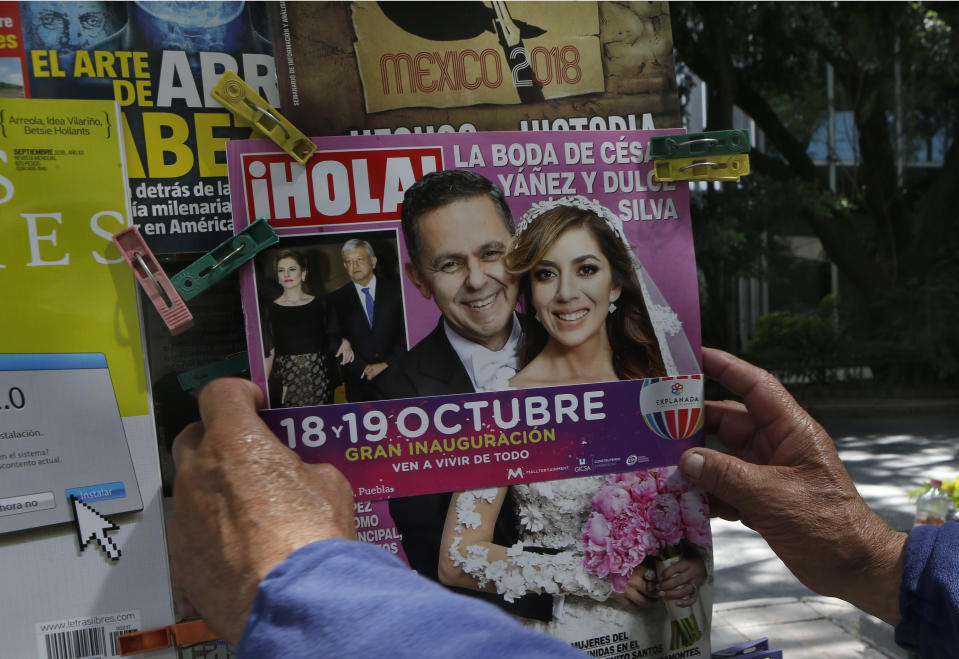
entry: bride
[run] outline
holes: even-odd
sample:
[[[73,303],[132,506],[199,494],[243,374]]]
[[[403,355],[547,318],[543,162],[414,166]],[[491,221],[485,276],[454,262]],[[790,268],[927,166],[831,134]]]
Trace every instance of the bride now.
[[[627,242],[619,219],[599,203],[580,197],[568,197],[535,205],[522,219],[505,261],[507,269],[520,279],[523,296],[539,321],[524,339],[520,362],[526,365],[502,387],[524,388],[677,375],[677,360],[686,368],[696,363],[676,316],[665,304],[657,304],[655,286],[642,271]],[[554,594],[553,621],[527,623],[579,646],[607,634],[626,632],[637,648],[648,649],[660,644],[665,652],[670,625],[663,599],[687,608],[697,602],[708,577],[702,554],[708,552],[685,541],[681,558],[657,574],[652,561],[641,563],[615,591],[609,578],[590,573],[584,565],[583,532],[593,507],[593,496],[608,477],[598,476],[511,486],[520,522],[520,542],[510,548],[492,543],[493,526],[507,493],[505,486],[454,494],[445,526],[439,561],[439,579],[448,585],[498,592],[508,601],[532,591]],[[708,630],[708,618],[698,619]]]

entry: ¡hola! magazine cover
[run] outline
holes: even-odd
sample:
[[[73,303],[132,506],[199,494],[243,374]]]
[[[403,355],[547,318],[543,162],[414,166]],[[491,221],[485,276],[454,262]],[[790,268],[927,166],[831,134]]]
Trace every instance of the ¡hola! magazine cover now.
[[[265,141],[229,142],[228,161],[236,229],[265,218],[281,237],[241,272],[252,378],[268,392],[271,408],[262,414],[274,432],[306,461],[334,463],[353,485],[360,537],[403,557],[415,570],[462,592],[488,598],[537,629],[553,634],[596,657],[708,656],[712,593],[712,560],[706,497],[675,473],[680,452],[702,441],[702,390],[697,285],[686,188],[655,180],[648,154],[648,138],[667,131],[596,132],[493,133],[313,138],[319,150],[303,167]]]

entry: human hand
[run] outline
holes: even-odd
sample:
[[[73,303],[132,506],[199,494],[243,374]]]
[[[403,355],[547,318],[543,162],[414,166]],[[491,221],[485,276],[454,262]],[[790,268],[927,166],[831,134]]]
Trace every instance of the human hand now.
[[[371,380],[379,375],[384,370],[387,368],[388,364],[384,362],[376,362],[378,363],[369,364],[364,368],[363,375],[367,380]]]
[[[713,513],[728,520],[738,519],[761,535],[800,581],[818,593],[839,597],[895,626],[898,619],[898,590],[902,574],[905,534],[896,532],[864,503],[839,458],[832,440],[820,425],[808,415],[772,375],[725,352],[703,348],[704,372],[745,401],[706,401],[706,431],[716,434],[732,455],[700,447],[685,451],[679,463],[683,474],[710,494]]]
[[[350,363],[354,360],[355,355],[350,342],[345,338],[343,338],[339,348],[335,355],[336,357],[340,359],[339,364],[344,365]]]
[[[641,565],[634,569],[627,580],[624,593],[612,592],[610,599],[624,607],[632,609],[644,609],[660,597],[657,591],[655,572]]]
[[[304,464],[297,455],[280,443],[255,412],[263,402],[262,391],[249,381],[237,379],[217,379],[203,388],[198,399],[202,421],[186,427],[174,440],[173,455],[178,469],[173,493],[175,514],[168,525],[173,579],[213,629],[233,644],[239,640],[260,582],[270,570],[293,551],[316,540],[331,538],[355,539],[351,487],[339,471],[327,464]]]
[[[707,575],[704,561],[699,557],[690,559],[684,558],[664,568],[659,576],[659,594],[667,599],[677,600],[679,605],[689,607],[698,599],[698,588],[706,581]]]

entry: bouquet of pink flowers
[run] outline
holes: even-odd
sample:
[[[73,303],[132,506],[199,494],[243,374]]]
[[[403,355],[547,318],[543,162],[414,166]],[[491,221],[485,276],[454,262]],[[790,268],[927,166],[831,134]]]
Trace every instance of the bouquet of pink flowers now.
[[[682,557],[680,544],[683,538],[696,545],[708,547],[711,541],[707,497],[703,492],[691,484],[673,467],[659,469],[609,475],[592,498],[593,509],[583,529],[584,565],[587,571],[601,577],[608,577],[615,592],[624,592],[627,581],[634,570],[648,558],[655,558],[658,573]],[[673,628],[672,649],[683,647],[699,639],[702,635],[694,615],[667,601]]]

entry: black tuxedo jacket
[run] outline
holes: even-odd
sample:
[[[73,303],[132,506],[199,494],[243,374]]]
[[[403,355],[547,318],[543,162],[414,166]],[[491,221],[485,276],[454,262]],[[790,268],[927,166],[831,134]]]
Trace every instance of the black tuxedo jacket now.
[[[338,340],[343,337],[350,341],[354,352],[354,361],[340,367],[345,383],[347,400],[351,402],[377,399],[376,391],[368,380],[362,377],[363,370],[368,364],[384,362],[391,366],[406,352],[404,313],[400,283],[395,280],[377,277],[373,325],[369,324],[365,309],[352,282],[329,294],[327,303],[330,316],[330,334]]]
[[[446,336],[442,318],[436,327],[396,363],[396,367],[384,372],[381,377],[377,378],[376,387],[382,398],[388,399],[443,395],[457,393],[474,393],[474,388],[466,370]]]
[[[442,318],[435,329],[373,382],[383,399],[406,398],[474,392],[474,388],[466,370],[446,336]],[[402,536],[403,547],[412,568],[423,575],[438,581],[438,565],[443,529],[451,500],[452,492],[389,499],[390,514]],[[489,600],[513,614],[548,621],[552,616],[552,596],[531,594],[509,603],[496,594],[462,589],[454,589],[463,593]],[[518,520],[509,493],[494,527],[494,542],[509,547],[518,541]],[[529,320],[520,314],[521,324],[526,328]]]

